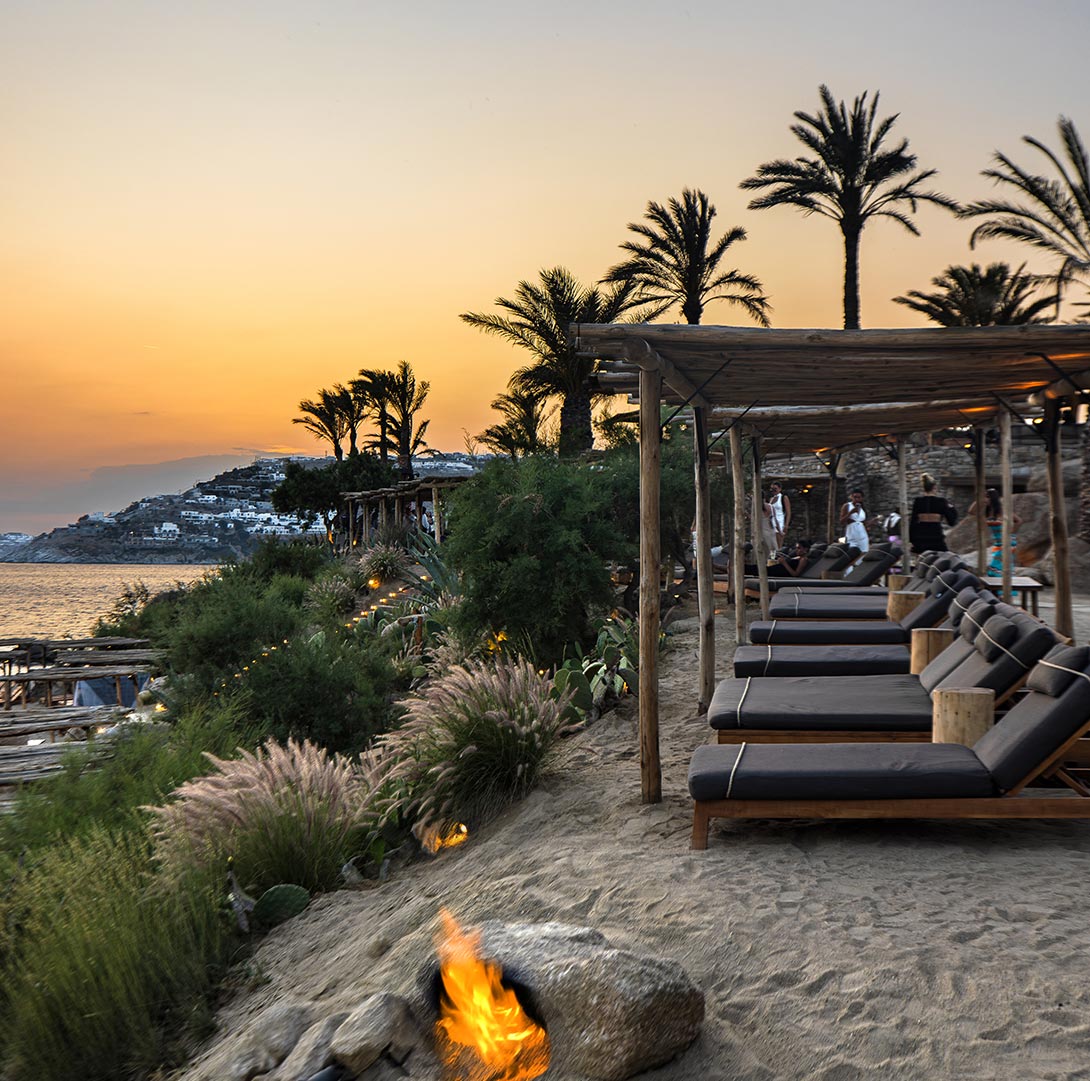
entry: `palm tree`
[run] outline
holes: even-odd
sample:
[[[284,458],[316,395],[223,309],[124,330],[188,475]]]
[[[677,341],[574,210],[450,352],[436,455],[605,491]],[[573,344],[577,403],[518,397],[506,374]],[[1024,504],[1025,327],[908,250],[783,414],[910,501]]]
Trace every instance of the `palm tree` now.
[[[538,395],[518,390],[512,390],[494,398],[490,406],[504,416],[503,422],[489,427],[476,438],[497,453],[510,455],[514,459],[520,454],[534,454],[545,447],[540,434],[541,427],[548,416],[544,402]]]
[[[367,443],[368,449],[377,450],[381,461],[388,462],[391,447],[389,409],[390,383],[391,372],[377,369],[361,369],[358,378],[351,381],[350,385],[353,395],[363,402],[367,416],[375,421],[378,435]]]
[[[367,401],[361,397],[352,383],[348,389],[339,383],[334,385],[333,394],[343,419],[345,432],[349,440],[348,456],[355,456],[358,452],[358,433],[360,425],[368,418]]]
[[[1025,273],[1025,263],[1012,273],[1007,264],[998,262],[989,265],[983,272],[979,265],[948,267],[943,275],[931,279],[938,291],[930,293],[914,290],[903,296],[893,297],[894,301],[921,313],[941,326],[988,326],[1049,323],[1051,319],[1042,313],[1054,305],[1056,299],[1052,295],[1035,299],[1030,296],[1038,279]]]
[[[1057,308],[1064,287],[1071,279],[1090,275],[1090,160],[1072,120],[1061,116],[1057,124],[1067,163],[1041,142],[1026,135],[1022,140],[1042,153],[1058,175],[1058,179],[1029,172],[998,151],[993,156],[999,167],[981,173],[1012,192],[1012,199],[983,200],[967,205],[961,212],[964,217],[983,217],[988,218],[976,226],[970,238],[971,247],[980,239],[1012,239],[1044,252],[1057,261],[1057,269],[1045,279],[1055,283]]]
[[[540,284],[521,281],[515,290],[515,299],[497,298],[495,304],[508,314],[463,313],[460,318],[468,324],[497,335],[531,352],[536,362],[515,372],[510,381],[511,388],[542,398],[557,397],[561,398],[559,452],[562,457],[578,455],[592,446],[591,399],[601,393],[590,388],[589,379],[597,370],[597,360],[578,355],[574,341],[569,339],[569,326],[579,323],[608,323],[617,321],[622,315],[644,305],[634,281],[619,282],[604,290],[582,286],[566,268],[560,267],[540,271]]]
[[[1045,278],[1056,285],[1057,316],[1063,289],[1071,280],[1081,278],[1085,284],[1090,274],[1090,160],[1073,122],[1062,115],[1058,121],[1058,128],[1067,162],[1037,139],[1025,135],[1022,140],[1043,154],[1059,178],[1037,175],[1022,168],[998,151],[993,156],[999,167],[985,170],[983,174],[1012,192],[1012,199],[984,200],[969,204],[962,212],[967,217],[983,217],[987,219],[976,226],[970,238],[971,246],[979,239],[1012,239],[1046,253],[1058,262],[1056,270]],[[1083,426],[1078,536],[1090,543],[1090,422]]]
[[[396,449],[400,478],[406,481],[413,478],[411,457],[426,447],[425,435],[429,421],[422,422],[419,426],[415,426],[415,417],[421,408],[430,389],[430,384],[427,380],[418,383],[409,363],[401,361],[396,372],[385,373],[388,395],[386,401],[390,427]]]
[[[321,389],[316,400],[302,400],[299,404],[299,409],[303,416],[293,418],[293,423],[300,424],[318,439],[327,441],[331,444],[336,460],[340,461],[344,458],[341,440],[349,433],[342,401],[338,390]]]
[[[717,211],[703,191],[685,188],[680,201],[672,197],[665,206],[649,200],[644,217],[649,224],[629,223],[628,229],[643,238],[643,242],[630,240],[619,245],[631,256],[610,270],[602,280],[608,283],[636,280],[644,300],[656,306],[653,316],[660,314],[674,303],[678,303],[688,324],[699,324],[705,305],[711,300],[722,300],[742,306],[761,326],[769,326],[769,302],[758,279],[734,269],[719,272],[719,264],[731,245],[746,238],[745,229],[736,226],[712,244],[711,225]]]
[[[859,248],[862,229],[871,218],[892,218],[914,235],[920,235],[909,214],[914,214],[922,201],[957,210],[957,203],[941,193],[921,190],[923,183],[937,174],[934,168],[913,174],[917,161],[904,140],[890,150],[881,148],[899,113],[876,122],[878,92],[868,106],[866,92],[855,99],[850,114],[842,101],[838,106],[827,86],[820,86],[822,109],[816,117],[800,111],[794,114],[799,123],[791,126],[792,133],[816,156],[770,161],[758,167],[757,174],[741,183],[743,190],[771,189],[749,203],[750,210],[789,205],[837,221],[843,237],[845,260],[843,297],[845,330],[860,328],[859,283]]]

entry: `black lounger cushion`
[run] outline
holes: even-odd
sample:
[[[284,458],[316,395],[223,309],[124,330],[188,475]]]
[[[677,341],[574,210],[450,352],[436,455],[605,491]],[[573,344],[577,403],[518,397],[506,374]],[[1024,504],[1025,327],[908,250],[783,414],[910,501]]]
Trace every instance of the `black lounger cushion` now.
[[[960,634],[967,642],[974,643],[981,628],[987,620],[994,614],[996,604],[983,599],[979,599],[969,606],[968,610],[964,613],[958,629]]]
[[[1071,676],[1071,681],[1056,698],[1039,691],[1029,694],[1003,717],[973,748],[1001,790],[1008,791],[1023,781],[1090,720],[1090,665],[1085,659],[1083,664],[1066,666],[1076,669],[1080,674]]]
[[[964,798],[995,796],[996,792],[991,776],[971,749],[957,744],[860,743],[856,744],[758,744],[703,746],[694,753],[689,770],[689,793],[697,800],[721,800],[729,797],[740,800],[834,800]]]
[[[757,621],[750,625],[749,632],[751,642],[756,645],[772,644],[791,645],[830,644],[889,644],[908,643],[911,637],[900,624],[888,621],[868,620],[821,621],[815,620],[774,620],[770,621]]]
[[[968,657],[935,686],[942,688],[962,688],[973,687],[992,688],[999,697],[1010,691],[1056,643],[1056,636],[1048,627],[1019,610],[1004,606],[1010,620],[1018,630],[1017,638],[991,662],[987,660],[980,648],[983,639],[979,634]]]
[[[1090,646],[1069,646],[1060,644],[1053,647],[1042,659],[1030,674],[1026,684],[1028,690],[1042,693],[1053,698],[1059,697],[1077,677],[1072,670],[1084,670],[1090,662]]]
[[[773,618],[857,619],[864,618],[882,619],[886,616],[887,598],[883,596],[833,594],[829,597],[822,594],[801,592],[777,595],[771,602],[769,612]]]
[[[725,679],[718,684],[709,707],[708,720],[711,727],[718,729],[752,728],[765,730],[866,731],[930,731],[932,723],[932,703],[929,695],[913,675],[787,677],[774,679]]]
[[[988,662],[992,662],[997,660],[1008,651],[1018,637],[1018,631],[1013,621],[1000,614],[993,614],[983,624],[974,640],[974,646]]]
[[[922,600],[920,604],[902,620],[902,625],[910,631],[916,627],[931,627],[939,623],[948,612],[954,599],[960,591],[971,585],[979,585],[979,581],[971,573],[964,571],[948,571],[941,574],[929,584],[930,594]]]
[[[910,652],[904,644],[887,644],[857,645],[748,645],[739,647],[734,653],[733,668],[735,677],[779,677],[812,675],[847,676],[893,674],[907,674],[910,669]]]

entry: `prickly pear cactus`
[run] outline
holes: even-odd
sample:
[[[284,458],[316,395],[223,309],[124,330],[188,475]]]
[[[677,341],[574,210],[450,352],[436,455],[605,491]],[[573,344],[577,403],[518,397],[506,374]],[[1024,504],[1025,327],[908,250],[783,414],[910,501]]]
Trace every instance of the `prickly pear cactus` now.
[[[305,888],[292,884],[279,884],[266,890],[258,899],[253,907],[252,916],[257,923],[267,927],[274,926],[301,913],[309,903],[311,894]]]

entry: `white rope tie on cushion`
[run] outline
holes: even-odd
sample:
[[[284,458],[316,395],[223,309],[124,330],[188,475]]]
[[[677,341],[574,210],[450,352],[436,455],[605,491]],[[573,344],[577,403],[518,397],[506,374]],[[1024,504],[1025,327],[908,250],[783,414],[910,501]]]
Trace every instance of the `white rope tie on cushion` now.
[[[725,798],[730,799],[732,794],[733,784],[736,772],[746,746],[744,741],[739,747],[737,755],[730,774]]]
[[[778,620],[773,620],[769,632],[768,641],[770,644],[773,640],[775,628]]]
[[[1038,663],[1048,667],[1063,671],[1083,679],[1090,683],[1090,675],[1084,672],[1061,665],[1042,659]]]
[[[772,644],[768,644],[767,649],[768,651],[766,661],[762,675],[767,677],[768,673],[768,670],[773,658],[773,648]]]
[[[747,677],[742,696],[740,697],[736,711],[736,715],[737,727],[743,728],[741,714],[744,701],[749,689],[752,677]]]
[[[1024,669],[1028,670],[1031,666],[1023,661],[998,642],[987,633],[984,627],[980,627],[979,633],[1013,660]]]

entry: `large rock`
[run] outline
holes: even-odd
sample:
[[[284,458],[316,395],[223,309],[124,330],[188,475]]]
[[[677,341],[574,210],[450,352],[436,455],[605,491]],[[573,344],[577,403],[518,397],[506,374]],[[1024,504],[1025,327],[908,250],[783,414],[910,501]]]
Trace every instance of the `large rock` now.
[[[558,923],[508,924],[489,922],[481,926],[482,952],[533,993],[534,1007],[549,1031],[553,1071],[609,1081],[619,1081],[667,1062],[690,1045],[699,1032],[704,1014],[704,996],[677,963],[613,947],[598,931]]]
[[[250,1027],[239,1045],[219,1074],[223,1081],[246,1081],[272,1069],[285,1060],[310,1024],[314,1007],[308,1003],[290,1002],[275,1005],[264,1010]]]
[[[368,997],[342,1023],[333,1035],[331,1046],[333,1059],[358,1074],[374,1064],[382,1054],[386,1053],[397,1062],[402,1062],[419,1043],[420,1035],[408,1003],[403,999],[390,993],[382,992]]]
[[[333,1035],[349,1014],[343,1012],[334,1014],[311,1024],[278,1068],[268,1075],[266,1081],[308,1081],[315,1074],[333,1062],[331,1046]]]
[[[1063,460],[1061,469],[1065,496],[1070,497],[1077,497],[1079,490],[1081,471],[1081,459],[1077,457],[1068,457]],[[1031,492],[1047,492],[1047,468],[1043,464],[1030,471],[1027,481],[1027,490]],[[1066,432],[1064,442],[1065,448],[1068,446]]]
[[[1090,544],[1072,535],[1069,539],[1069,557],[1068,561],[1071,578],[1071,589],[1073,593],[1090,594]],[[1037,567],[1048,584],[1053,584],[1055,579],[1052,553],[1051,552],[1040,561]]]

